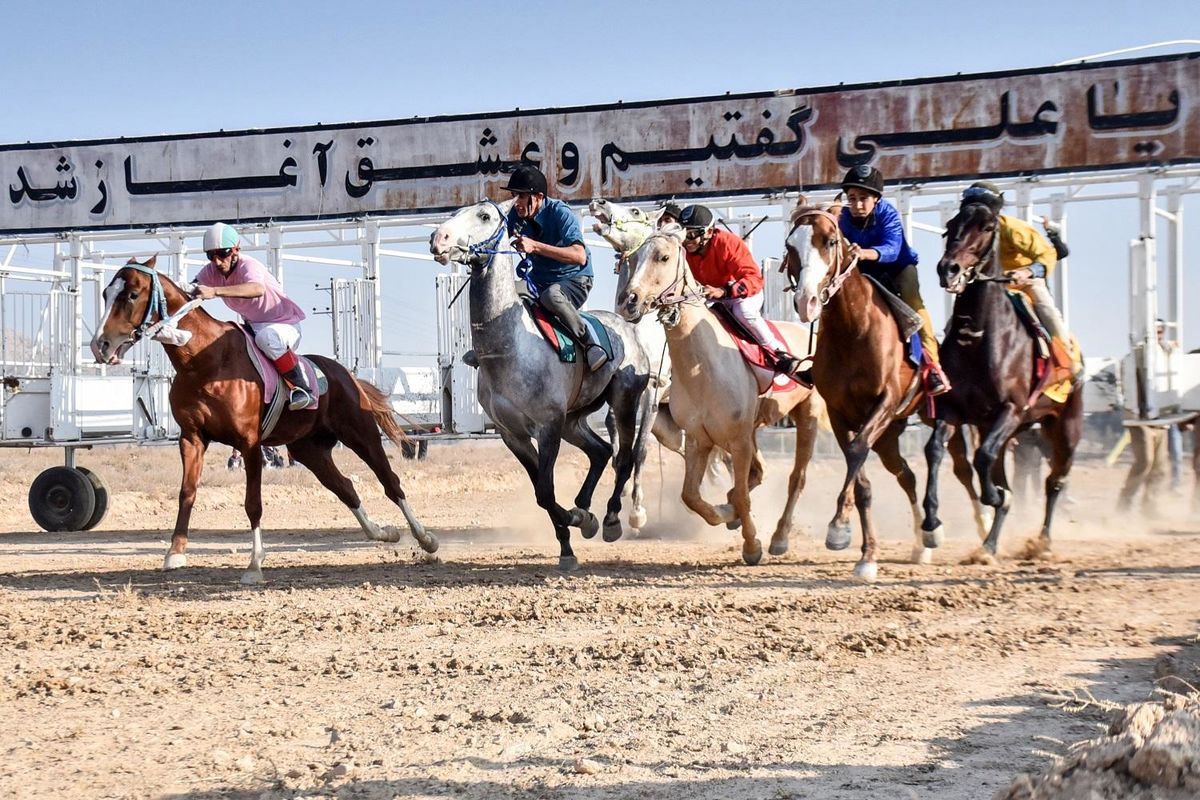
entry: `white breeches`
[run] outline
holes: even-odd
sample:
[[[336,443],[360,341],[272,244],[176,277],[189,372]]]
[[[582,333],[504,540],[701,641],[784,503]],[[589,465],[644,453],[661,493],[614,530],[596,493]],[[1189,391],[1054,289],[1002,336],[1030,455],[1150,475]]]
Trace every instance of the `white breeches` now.
[[[254,331],[256,344],[272,360],[280,358],[289,350],[294,350],[298,347],[301,337],[298,327],[292,324],[280,323],[252,323],[251,326]]]
[[[748,330],[752,333],[761,345],[772,350],[787,350],[787,346],[773,334],[761,312],[765,301],[763,291],[749,297],[741,298],[722,298],[715,300],[730,310],[735,318]]]

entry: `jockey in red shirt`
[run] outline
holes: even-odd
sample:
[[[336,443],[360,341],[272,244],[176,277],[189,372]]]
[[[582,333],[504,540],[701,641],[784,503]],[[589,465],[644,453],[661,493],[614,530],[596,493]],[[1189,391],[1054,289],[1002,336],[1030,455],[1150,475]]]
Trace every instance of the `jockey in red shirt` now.
[[[725,306],[745,329],[750,332],[760,345],[776,355],[776,370],[795,379],[801,363],[787,349],[787,345],[774,334],[761,314],[764,303],[762,272],[744,241],[728,231],[715,229],[712,211],[703,205],[691,205],[681,210],[680,224],[685,228],[684,248],[690,269],[709,300]]]

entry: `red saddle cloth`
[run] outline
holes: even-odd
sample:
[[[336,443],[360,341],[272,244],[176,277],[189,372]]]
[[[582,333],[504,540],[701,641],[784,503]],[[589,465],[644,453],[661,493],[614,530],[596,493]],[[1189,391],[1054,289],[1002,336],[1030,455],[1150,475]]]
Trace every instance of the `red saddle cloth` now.
[[[786,392],[801,387],[799,383],[787,375],[777,372],[777,360],[775,354],[762,346],[743,328],[724,306],[714,303],[710,308],[734,340],[744,360],[752,366],[773,374],[769,388],[760,379],[760,394],[770,388],[777,392]],[[768,325],[774,335],[781,341],[786,341],[773,321],[767,320]]]

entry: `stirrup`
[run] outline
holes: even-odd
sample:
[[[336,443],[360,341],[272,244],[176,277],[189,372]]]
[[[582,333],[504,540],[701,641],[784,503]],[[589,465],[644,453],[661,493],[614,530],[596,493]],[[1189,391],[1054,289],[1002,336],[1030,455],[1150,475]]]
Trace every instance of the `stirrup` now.
[[[293,387],[289,396],[288,409],[294,411],[303,410],[309,407],[312,403],[313,399],[310,393],[299,387]]]
[[[926,383],[926,390],[930,397],[936,397],[945,394],[951,390],[951,385],[949,380],[939,366],[934,366],[931,361],[928,371]]]
[[[606,364],[609,359],[608,355],[600,345],[595,343],[589,343],[585,349],[585,358],[590,371],[595,372]],[[598,353],[597,357],[593,358],[593,353]]]

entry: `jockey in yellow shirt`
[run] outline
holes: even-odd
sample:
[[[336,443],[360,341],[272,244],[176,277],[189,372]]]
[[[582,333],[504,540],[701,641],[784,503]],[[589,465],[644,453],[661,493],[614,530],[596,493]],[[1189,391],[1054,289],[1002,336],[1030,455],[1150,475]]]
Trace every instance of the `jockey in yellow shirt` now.
[[[1029,223],[1000,213],[1004,203],[1003,195],[997,186],[989,181],[977,181],[963,192],[962,203],[983,203],[996,214],[998,221],[997,238],[998,256],[1001,268],[1013,281],[1012,286],[1025,294],[1030,300],[1038,320],[1050,335],[1051,357],[1054,369],[1053,381],[1077,377],[1081,370],[1073,356],[1070,336],[1052,295],[1047,286],[1047,281],[1057,261],[1056,248]]]

